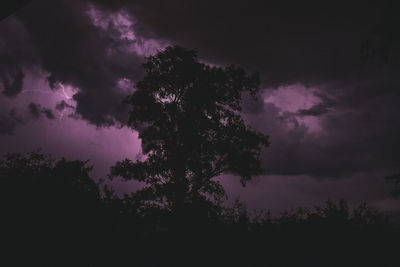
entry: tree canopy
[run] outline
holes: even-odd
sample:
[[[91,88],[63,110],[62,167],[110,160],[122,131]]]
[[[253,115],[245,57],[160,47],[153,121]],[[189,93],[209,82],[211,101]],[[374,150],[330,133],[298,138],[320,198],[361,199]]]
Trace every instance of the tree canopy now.
[[[390,266],[398,266],[398,246],[393,246],[399,239],[399,227],[392,224],[382,212],[363,204],[353,209],[344,201],[335,202],[327,201],[325,205],[311,209],[303,208],[286,212],[276,217],[267,211],[260,211],[253,217],[242,202],[236,200],[232,208],[221,208],[218,213],[212,213],[204,220],[190,220],[164,209],[147,208],[138,210],[139,204],[128,196],[121,198],[110,192],[101,192],[100,184],[93,181],[89,174],[91,168],[86,161],[59,159],[34,152],[26,155],[9,154],[0,159],[0,205],[3,230],[2,238],[4,256],[0,262],[17,266],[203,266]],[[198,213],[197,206],[192,204],[191,209]]]
[[[247,93],[256,98],[260,82],[258,73],[248,75],[242,68],[232,65],[225,68],[210,66],[200,62],[195,51],[185,49],[179,46],[172,46],[147,58],[143,66],[146,73],[145,77],[136,84],[135,92],[125,100],[131,107],[129,125],[139,132],[145,159],[134,162],[128,159],[118,163],[111,169],[111,177],[119,176],[125,179],[133,179],[144,182],[149,185],[135,194],[140,198],[175,209],[185,204],[208,198],[216,201],[226,194],[220,184],[212,179],[220,175],[229,173],[239,176],[243,185],[253,176],[263,173],[260,163],[260,150],[269,144],[268,137],[255,131],[245,123],[241,115],[241,105],[242,94]]]

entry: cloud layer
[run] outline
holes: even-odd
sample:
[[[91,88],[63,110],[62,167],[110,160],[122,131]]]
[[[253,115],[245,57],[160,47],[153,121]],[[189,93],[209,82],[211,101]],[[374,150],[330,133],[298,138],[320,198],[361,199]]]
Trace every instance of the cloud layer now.
[[[379,1],[275,1],[147,0],[68,0],[36,0],[12,16],[0,22],[0,102],[16,101],[25,91],[50,90],[47,86],[35,89],[27,77],[45,75],[53,93],[60,93],[60,84],[67,86],[74,92],[73,99],[63,97],[50,107],[43,102],[29,101],[20,111],[10,104],[0,109],[0,135],[10,137],[18,126],[30,120],[21,113],[51,119],[62,117],[67,113],[74,118],[82,119],[96,126],[122,126],[127,120],[127,108],[120,103],[133,89],[133,84],[143,76],[140,66],[145,56],[168,44],[178,44],[198,51],[203,61],[221,65],[234,63],[251,71],[260,71],[263,91],[256,102],[245,96],[243,102],[246,121],[254,128],[270,136],[271,145],[263,154],[263,165],[270,175],[315,177],[321,180],[335,180],[357,176],[357,181],[361,181],[360,173],[378,173],[382,176],[399,170],[400,128],[400,82],[398,78],[400,67],[400,35],[397,29],[399,4],[393,0]],[[370,176],[366,184],[374,185]]]
[[[141,75],[140,65],[144,57],[131,49],[133,43],[139,40],[129,40],[123,37],[117,21],[109,18],[104,28],[94,24],[95,16],[100,16],[89,3],[82,1],[55,1],[40,0],[32,3],[17,13],[15,17],[7,18],[1,25],[0,33],[2,41],[0,70],[3,89],[2,94],[13,98],[22,91],[24,72],[33,67],[37,67],[49,73],[48,80],[51,87],[55,88],[57,83],[65,83],[80,89],[73,97],[77,101],[76,112],[84,119],[99,126],[125,122],[127,118],[127,112],[121,103],[128,93],[118,90],[118,81],[123,78],[133,80],[137,80]]]

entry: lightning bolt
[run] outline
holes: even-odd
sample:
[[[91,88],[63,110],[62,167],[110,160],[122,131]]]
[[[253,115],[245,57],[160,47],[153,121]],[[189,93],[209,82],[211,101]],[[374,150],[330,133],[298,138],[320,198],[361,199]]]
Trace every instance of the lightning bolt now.
[[[19,94],[30,93],[36,93],[49,94],[53,94],[55,93],[61,96],[63,99],[68,100],[68,101],[73,99],[73,97],[69,95],[68,94],[65,89],[64,85],[60,83],[58,83],[58,87],[54,90],[34,89],[26,89],[20,92],[22,93]],[[65,108],[61,111],[59,111],[59,115],[58,119],[63,119],[65,116],[67,112],[67,108]]]
[[[71,100],[72,98],[72,96],[69,96],[65,90],[65,87],[61,84],[59,84],[59,86],[58,90],[61,90],[61,92],[59,91],[52,91],[41,89],[24,89],[24,90],[20,92],[20,94],[33,92],[37,92],[45,94],[50,94],[55,93],[59,95],[68,100]]]
[[[59,86],[61,90],[61,92],[57,92],[58,94],[62,96],[67,100],[71,100],[72,98],[72,96],[69,96],[65,90],[65,86],[64,88],[63,84],[59,83]],[[64,108],[63,110],[59,112],[59,118],[60,120],[63,119],[67,111],[65,107]]]
[[[62,95],[64,97],[68,100],[71,100],[72,98],[72,96],[69,96],[65,90],[64,86],[60,83],[59,85],[61,89],[62,93],[57,92],[59,93],[58,94]]]

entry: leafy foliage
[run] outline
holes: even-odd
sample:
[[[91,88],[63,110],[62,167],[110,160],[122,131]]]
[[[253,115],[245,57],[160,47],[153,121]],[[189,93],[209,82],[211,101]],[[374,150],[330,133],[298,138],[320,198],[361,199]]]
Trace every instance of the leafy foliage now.
[[[153,56],[148,57],[143,66],[147,74],[136,86],[136,91],[126,100],[131,106],[131,113],[129,123],[134,129],[138,130],[146,160],[133,162],[127,159],[116,164],[111,171],[111,177],[120,176],[125,179],[134,179],[150,185],[137,193],[141,200],[154,200],[161,205],[175,209],[189,203],[200,202],[208,198],[218,202],[225,194],[221,184],[211,179],[225,173],[230,173],[240,176],[243,185],[254,175],[262,174],[259,157],[262,147],[269,144],[267,136],[256,132],[244,123],[240,113],[241,109],[240,104],[242,94],[246,92],[255,97],[259,89],[259,74],[247,75],[243,69],[235,66],[230,66],[226,68],[212,67],[199,62],[195,52],[178,46],[169,47]]]
[[[394,228],[382,213],[363,204],[352,210],[344,200],[337,203],[329,201],[323,206],[312,209],[300,209],[273,217],[269,211],[260,212],[257,216],[251,216],[243,202],[236,200],[232,208],[222,207],[216,211],[213,206],[203,207],[204,210],[214,209],[209,217],[196,217],[192,220],[180,217],[184,222],[179,229],[173,226],[176,222],[175,214],[153,206],[141,207],[138,195],[119,197],[109,188],[100,195],[100,184],[96,184],[89,176],[90,168],[85,161],[57,160],[39,153],[31,153],[27,155],[9,154],[0,163],[1,209],[3,233],[2,238],[3,250],[2,265],[21,266],[243,266],[398,266],[398,247],[392,245],[400,239],[399,229]],[[191,207],[195,216],[199,212],[198,204],[192,203]]]
[[[3,229],[8,229],[2,236],[2,241],[11,252],[15,253],[13,263],[20,253],[25,255],[26,260],[31,259],[46,251],[48,261],[67,251],[75,255],[85,247],[92,245],[92,240],[97,239],[98,230],[97,225],[101,218],[100,213],[102,206],[99,186],[90,178],[89,173],[92,169],[85,161],[60,159],[56,160],[50,156],[44,155],[38,152],[32,152],[27,155],[15,154],[7,154],[0,162],[0,206]],[[32,265],[27,262],[19,265]]]

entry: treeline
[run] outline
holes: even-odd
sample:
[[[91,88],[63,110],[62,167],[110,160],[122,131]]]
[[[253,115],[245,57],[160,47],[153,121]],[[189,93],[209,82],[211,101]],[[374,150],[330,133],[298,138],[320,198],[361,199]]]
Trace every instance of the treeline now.
[[[327,202],[325,206],[310,210],[301,209],[274,217],[268,212],[261,212],[256,216],[250,216],[245,206],[237,200],[232,208],[223,207],[220,203],[205,200],[188,203],[177,215],[166,206],[142,202],[133,194],[120,198],[108,188],[94,181],[90,176],[91,167],[82,161],[57,160],[39,153],[31,153],[27,155],[15,154],[6,155],[0,163],[2,240],[2,266],[398,266],[399,232],[382,213],[365,205],[351,210],[344,200],[337,203]]]

